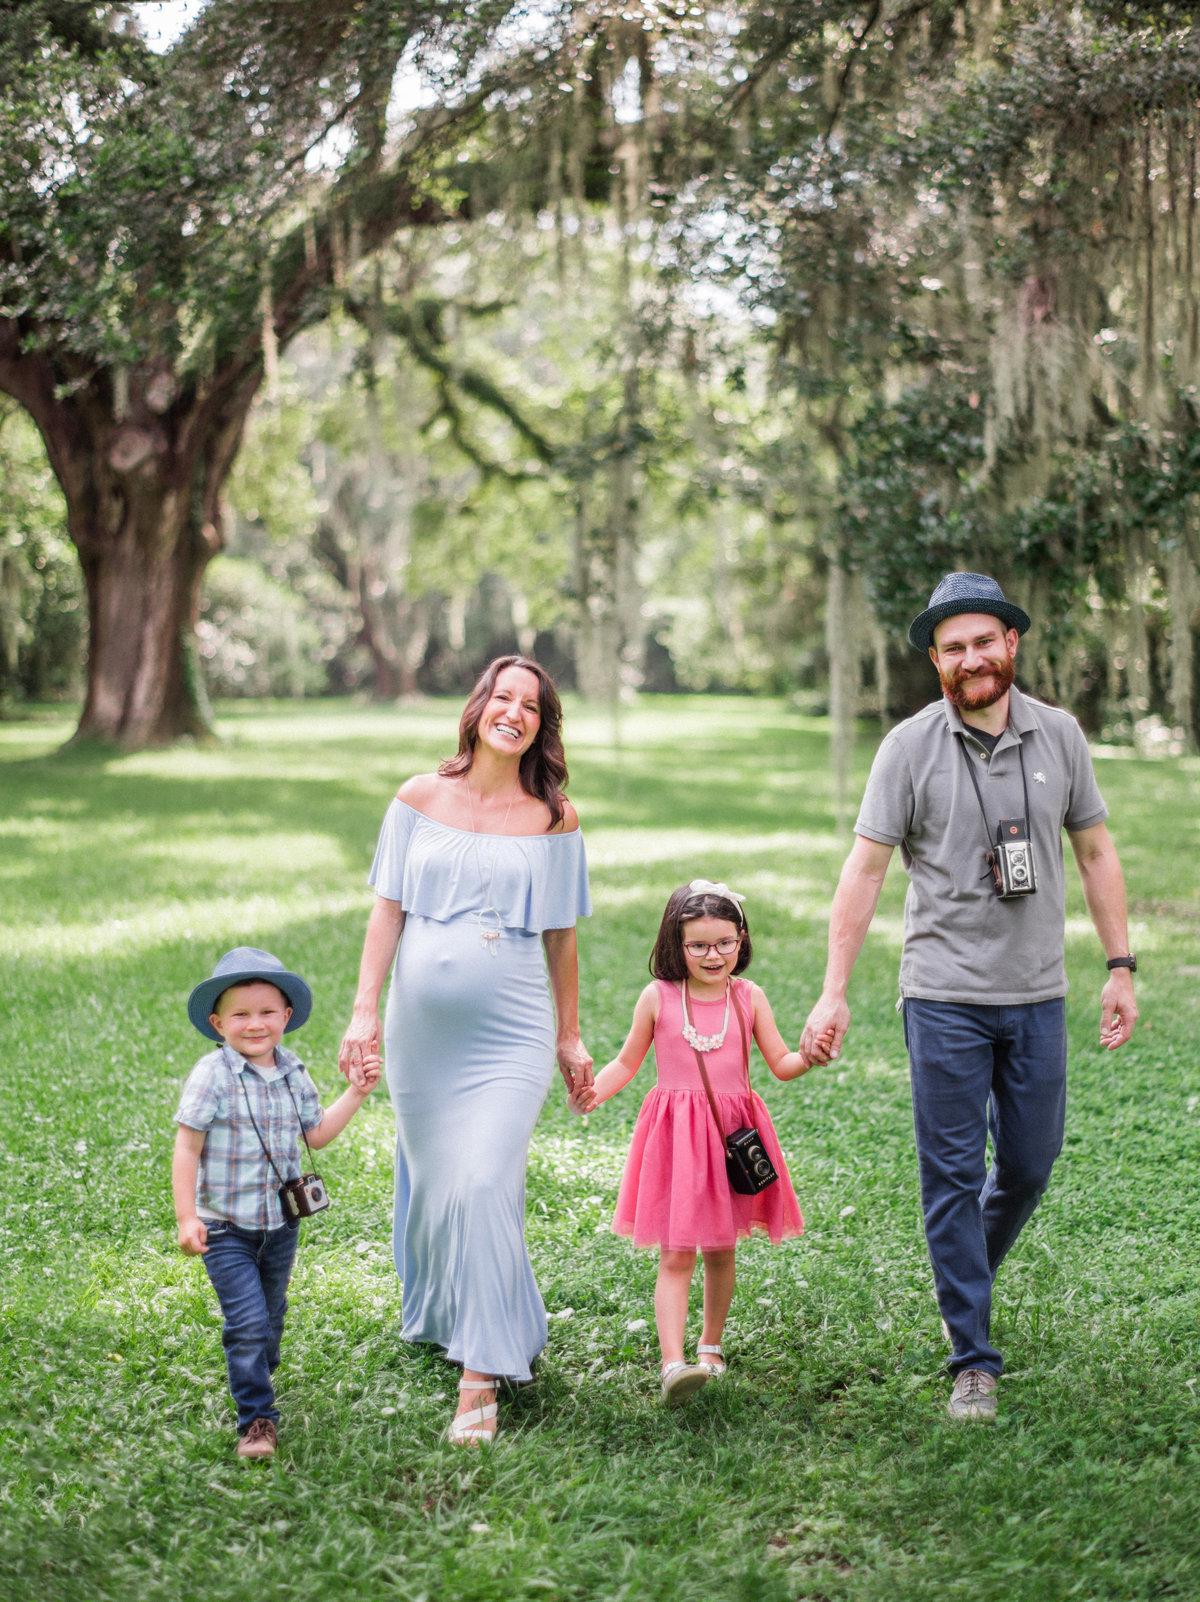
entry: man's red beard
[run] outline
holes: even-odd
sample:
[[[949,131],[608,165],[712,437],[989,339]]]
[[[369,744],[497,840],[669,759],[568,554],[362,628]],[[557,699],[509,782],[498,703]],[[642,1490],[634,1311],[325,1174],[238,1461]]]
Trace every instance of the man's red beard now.
[[[1012,658],[1007,657],[990,663],[988,668],[967,673],[961,669],[939,674],[944,693],[951,703],[963,711],[977,711],[993,705],[1007,693],[1014,680],[1014,664]]]

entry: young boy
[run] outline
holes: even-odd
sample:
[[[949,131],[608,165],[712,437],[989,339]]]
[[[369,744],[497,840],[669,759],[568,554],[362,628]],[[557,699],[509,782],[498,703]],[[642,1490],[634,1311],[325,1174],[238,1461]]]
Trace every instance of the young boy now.
[[[263,1458],[274,1455],[278,1417],[271,1376],[279,1361],[287,1288],[297,1242],[296,1219],[286,1219],[277,1193],[282,1182],[301,1176],[300,1130],[314,1149],[326,1146],[344,1129],[380,1078],[379,1056],[366,1060],[363,1086],[349,1088],[325,1111],[314,1083],[298,1057],[279,1044],[284,1033],[303,1027],[313,1002],[308,984],[266,951],[242,946],[227,953],[189,998],[188,1016],[200,1032],[220,1045],[199,1060],[185,1083],[176,1117],[178,1126],[172,1176],[179,1245],[188,1255],[201,1255],[221,1305],[229,1385],[237,1407],[238,1457]]]

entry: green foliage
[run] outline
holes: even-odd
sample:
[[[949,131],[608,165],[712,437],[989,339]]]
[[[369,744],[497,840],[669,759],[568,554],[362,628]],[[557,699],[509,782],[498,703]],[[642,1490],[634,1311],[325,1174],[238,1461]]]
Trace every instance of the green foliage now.
[[[8,1190],[0,1253],[0,1594],[6,1602],[242,1602],[333,1592],[384,1602],[456,1601],[689,1602],[937,1602],[1193,1597],[1199,1588],[1195,1363],[1200,1129],[1196,1036],[1200,900],[1178,861],[1197,841],[1196,762],[1098,762],[1130,888],[1142,1023],[1116,1059],[1098,1049],[1099,949],[1072,881],[1067,931],[1071,1042],[1067,1143],[1050,1191],[999,1275],[994,1326],[1008,1361],[996,1430],[952,1428],[941,1412],[949,1386],[923,1242],[902,1037],[893,1009],[904,877],[894,866],[852,984],[853,1027],[838,1065],[782,1086],[754,1066],[794,1175],[808,1227],[797,1243],[743,1247],[729,1331],[730,1376],[678,1413],[658,1405],[651,1303],[655,1263],[606,1228],[633,1122],[653,1066],[592,1120],[571,1119],[553,1090],[530,1150],[528,1236],[552,1331],[533,1386],[502,1404],[502,1436],[494,1453],[467,1457],[442,1442],[456,1374],[398,1340],[399,1291],[389,1252],[392,1118],[379,1095],[321,1159],[335,1205],[304,1228],[278,1376],[284,1421],[279,1458],[260,1469],[237,1463],[215,1303],[201,1265],[176,1251],[168,1184],[178,1085],[203,1044],[185,1022],[186,993],[224,948],[246,941],[276,950],[312,981],[318,1004],[297,1043],[326,1098],[338,1091],[334,1054],[350,1006],[369,897],[364,880],[380,815],[399,780],[453,750],[458,700],[401,712],[337,706],[227,705],[218,719],[224,746],[119,759],[47,754],[70,729],[66,719],[0,727],[7,850],[1,854],[0,1139]],[[831,828],[825,727],[769,700],[648,698],[625,718],[618,752],[606,721],[567,701],[566,746],[589,849],[597,914],[581,926],[584,1036],[601,1062],[621,1044],[668,889],[701,871],[747,892],[758,980],[794,1040],[820,981],[830,894],[846,844]],[[861,742],[854,771],[862,782],[872,742]]]
[[[78,563],[66,531],[64,507],[39,440],[29,420],[14,407],[0,407],[0,703],[9,698],[46,699],[76,692],[79,683],[85,622],[85,609]]]
[[[197,648],[207,692],[212,696],[302,696],[322,693],[329,688],[328,666],[345,640],[336,620],[325,638],[319,625],[320,585],[309,583],[306,596],[272,579],[255,561],[225,556],[217,558],[208,570],[205,603],[197,625]]]
[[[1004,546],[1000,530],[990,530],[984,476],[984,412],[969,379],[939,375],[909,389],[893,405],[876,399],[852,428],[850,458],[841,478],[841,518],[847,552],[863,568],[873,609],[899,634],[924,604],[937,579],[950,568],[1006,573],[1014,554]]]

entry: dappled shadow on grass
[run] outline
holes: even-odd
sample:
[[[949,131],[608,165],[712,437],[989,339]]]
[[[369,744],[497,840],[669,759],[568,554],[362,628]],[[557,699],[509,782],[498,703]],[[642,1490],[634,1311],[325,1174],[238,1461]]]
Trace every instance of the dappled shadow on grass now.
[[[273,1592],[486,1602],[551,1595],[583,1602],[797,1602],[916,1602],[957,1595],[993,1602],[1200,1594],[1194,1534],[1200,1511],[1194,1364],[1200,1207],[1188,1182],[1200,1159],[1200,1086],[1195,1065],[1197,945],[1183,925],[1160,962],[1151,926],[1142,982],[1145,1027],[1116,1059],[1095,1047],[1101,966],[1093,937],[1073,937],[1068,1140],[1050,1192],[1001,1271],[994,1323],[1008,1363],[995,1432],[954,1429],[943,1414],[948,1385],[922,1235],[902,1035],[893,1009],[903,882],[894,868],[852,984],[853,1027],[840,1062],[783,1086],[754,1066],[792,1170],[808,1229],[797,1243],[745,1247],[728,1332],[731,1376],[676,1414],[659,1406],[652,1304],[656,1262],[607,1230],[629,1134],[653,1066],[587,1124],[568,1115],[556,1083],[533,1140],[528,1186],[530,1250],[552,1319],[536,1385],[506,1404],[496,1453],[463,1455],[443,1443],[455,1371],[398,1341],[399,1292],[388,1252],[392,1141],[390,1108],[378,1096],[321,1159],[336,1202],[303,1239],[279,1378],[286,1421],[278,1462],[258,1471],[236,1463],[215,1306],[202,1266],[175,1251],[168,1180],[177,1086],[204,1044],[184,1018],[186,994],[223,948],[244,941],[274,948],[314,981],[318,1009],[296,1041],[327,1096],[341,1088],[333,1058],[351,999],[369,896],[362,881],[383,809],[399,778],[445,754],[444,707],[403,715],[293,709],[239,712],[221,751],[6,766],[6,984],[0,992],[0,1142],[8,1185],[0,1243],[0,1479],[0,1597],[15,1602],[258,1602],[267,1574]],[[623,1039],[667,890],[699,870],[747,889],[759,980],[790,1040],[812,1002],[824,964],[824,917],[844,847],[829,831],[823,732],[775,707],[726,706],[712,719],[685,699],[627,723],[618,755],[607,750],[600,722],[579,719],[573,785],[590,832],[598,915],[582,926],[584,1036],[603,1062]],[[1195,838],[1194,782],[1173,769],[1100,774],[1147,902],[1188,899],[1178,840]]]

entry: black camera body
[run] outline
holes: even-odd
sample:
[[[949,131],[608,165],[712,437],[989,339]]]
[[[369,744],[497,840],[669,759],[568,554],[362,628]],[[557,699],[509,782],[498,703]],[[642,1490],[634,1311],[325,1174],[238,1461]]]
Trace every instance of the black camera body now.
[[[731,1188],[740,1194],[755,1195],[767,1188],[779,1178],[756,1128],[742,1127],[726,1136],[726,1162]]]
[[[1009,899],[1034,893],[1037,889],[1037,878],[1032,844],[1025,817],[1011,819],[1001,819],[997,826],[997,843],[992,856],[992,870],[998,898]]]
[[[331,1199],[322,1179],[318,1174],[310,1172],[280,1185],[278,1192],[279,1201],[285,1218],[289,1223],[297,1223],[302,1218],[311,1216],[330,1207]]]

